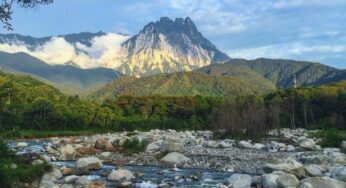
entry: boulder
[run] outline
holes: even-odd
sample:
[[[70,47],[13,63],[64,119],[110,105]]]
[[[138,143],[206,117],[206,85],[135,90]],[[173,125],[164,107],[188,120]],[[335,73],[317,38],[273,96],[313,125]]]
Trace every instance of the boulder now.
[[[63,169],[62,170],[62,175],[67,176],[67,175],[71,175],[73,173],[73,169],[71,168],[65,168]]]
[[[61,171],[55,168],[50,172],[47,172],[44,174],[42,179],[47,179],[55,181],[55,180],[60,179],[62,178],[62,174]]]
[[[76,154],[75,149],[69,144],[65,144],[67,145],[62,146],[60,150],[61,152],[61,156],[60,154],[59,160],[70,160],[74,159],[74,158]]]
[[[327,177],[310,177],[302,180],[301,183],[307,183],[311,184],[313,188],[344,188],[346,187],[346,183],[338,180]]]
[[[251,149],[253,148],[253,146],[250,142],[244,141],[240,141],[238,144],[240,148],[244,148]]]
[[[160,151],[161,147],[157,144],[159,143],[153,142],[149,144],[148,144],[146,148],[146,152],[150,152],[149,153]]]
[[[94,148],[100,149],[106,151],[114,151],[115,149],[115,148],[111,143],[110,141],[102,138],[98,138],[95,143]]]
[[[29,146],[28,145],[28,143],[24,142],[18,142],[15,147],[16,148],[20,148]]]
[[[300,178],[305,176],[305,173],[303,165],[295,160],[294,158],[285,158],[287,159],[280,160],[275,163],[269,164],[266,165],[263,169],[266,173],[270,173],[274,171],[282,171],[284,172],[293,174]]]
[[[37,165],[45,163],[42,161],[43,160],[37,159],[33,161],[32,164],[33,165]]]
[[[328,156],[324,154],[310,154],[304,153],[300,155],[300,161],[301,161],[305,164],[316,164],[318,165],[323,164],[327,164],[328,160]]]
[[[287,145],[287,151],[295,151],[295,147],[292,145]]]
[[[218,145],[217,141],[211,140],[210,139],[207,143],[207,147],[211,148],[215,148],[219,146]]]
[[[321,167],[317,165],[313,164],[309,165],[305,165],[304,168],[308,176],[314,177],[321,176],[322,176],[322,174]]]
[[[51,158],[49,156],[45,155],[41,155],[40,157],[43,161],[48,163],[51,162]]]
[[[307,182],[300,184],[298,188],[313,188],[313,186],[309,183],[305,183]]]
[[[263,144],[259,143],[255,143],[253,146],[254,149],[264,149],[266,146]]]
[[[303,140],[300,144],[300,149],[305,150],[312,150],[314,149],[316,144],[314,140],[309,138],[310,139],[307,139]]]
[[[135,179],[135,177],[131,171],[125,169],[121,169],[115,170],[113,169],[109,175],[107,176],[107,180],[114,181],[118,181],[124,179],[128,181],[132,179]]]
[[[182,154],[177,152],[170,152],[172,153],[168,153],[165,157],[164,156],[161,160],[162,163],[172,165],[174,164],[181,165],[189,161],[190,159]]]
[[[231,148],[232,147],[232,143],[227,142],[223,141],[222,140],[219,144],[219,147],[222,148]]]
[[[262,175],[262,179],[263,187],[266,188],[277,188],[278,186],[277,180],[279,177],[279,175],[277,174],[264,174]]]
[[[48,180],[41,180],[39,186],[39,188],[59,188],[59,186],[55,185],[52,181]]]
[[[278,185],[281,187],[297,187],[299,184],[299,180],[292,174],[284,173],[280,175],[279,176],[276,180]]]
[[[70,184],[74,183],[79,177],[75,175],[72,175],[65,177],[64,180],[65,183]]]
[[[346,168],[345,166],[341,168],[340,168],[333,173],[332,176],[332,177],[341,181],[345,181],[346,183]]]
[[[75,183],[76,185],[85,186],[89,184],[90,182],[91,181],[87,179],[89,178],[84,177],[80,177],[76,179]]]
[[[103,157],[107,158],[108,157],[111,155],[111,152],[102,152],[100,155]]]
[[[64,184],[59,187],[61,188],[73,188],[73,186],[69,184]]]
[[[252,180],[250,175],[244,174],[234,174],[228,179],[229,185],[230,186],[234,188],[247,188],[251,186]]]
[[[76,168],[87,168],[89,170],[97,170],[102,168],[102,162],[98,159],[100,158],[94,157],[88,157],[84,158],[81,158],[77,160],[75,164],[76,164]]]
[[[87,188],[106,188],[106,183],[103,181],[94,181],[96,182],[92,182],[88,184]]]

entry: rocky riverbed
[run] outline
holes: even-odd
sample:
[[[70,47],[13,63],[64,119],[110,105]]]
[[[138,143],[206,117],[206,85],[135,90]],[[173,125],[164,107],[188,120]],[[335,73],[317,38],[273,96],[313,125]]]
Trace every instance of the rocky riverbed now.
[[[212,131],[184,131],[184,132],[153,130],[149,132],[119,133],[99,135],[47,139],[43,140],[20,142],[10,142],[9,146],[25,157],[31,159],[33,164],[48,162],[52,164],[53,171],[45,174],[41,180],[36,182],[28,187],[96,187],[235,187],[294,187],[307,188],[312,187],[323,188],[327,187],[346,188],[346,160],[345,156],[346,142],[344,141],[341,148],[322,148],[319,144],[320,140],[311,136],[312,131],[301,129],[292,130],[286,129],[269,131],[272,138],[268,138],[256,143],[250,140],[213,140]],[[120,149],[127,139],[137,139],[148,144],[145,151],[137,154],[125,152]]]

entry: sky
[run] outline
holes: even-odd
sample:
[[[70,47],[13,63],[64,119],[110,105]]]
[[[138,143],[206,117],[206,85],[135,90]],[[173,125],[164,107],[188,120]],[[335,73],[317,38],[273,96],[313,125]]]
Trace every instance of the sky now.
[[[239,58],[252,59],[261,57],[290,59],[320,62],[338,68],[346,69],[346,0],[55,0],[51,5],[39,6],[32,9],[26,9],[15,6],[13,10],[13,17],[12,24],[15,31],[8,31],[0,28],[0,33],[15,33],[39,37],[82,32],[86,31],[93,32],[100,31],[133,35],[137,34],[147,23],[158,20],[163,16],[167,16],[173,19],[188,16],[193,20],[201,33],[221,50],[228,54],[232,58]]]

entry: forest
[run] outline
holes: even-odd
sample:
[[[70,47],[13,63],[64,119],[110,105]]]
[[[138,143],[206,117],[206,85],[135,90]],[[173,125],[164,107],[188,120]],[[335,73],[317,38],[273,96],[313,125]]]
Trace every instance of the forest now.
[[[270,94],[254,95],[246,95],[235,97],[225,98],[197,96],[166,96],[156,95],[144,96],[122,95],[114,99],[106,99],[102,101],[93,101],[77,96],[71,96],[63,94],[58,90],[35,79],[30,76],[7,74],[0,72],[0,125],[2,134],[10,132],[12,136],[21,136],[17,131],[24,130],[57,131],[86,130],[123,131],[159,129],[194,130],[209,129],[233,133],[245,130],[250,137],[271,128],[286,127],[298,128],[297,127],[326,129],[331,128],[346,129],[346,81],[339,82],[326,85],[284,89],[278,89]]]

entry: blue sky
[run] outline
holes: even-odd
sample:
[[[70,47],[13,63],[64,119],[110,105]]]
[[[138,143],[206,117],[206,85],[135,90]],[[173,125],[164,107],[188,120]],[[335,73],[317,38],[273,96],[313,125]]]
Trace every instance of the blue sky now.
[[[38,37],[87,31],[95,32],[100,31],[121,33],[133,35],[139,32],[147,22],[159,20],[161,16],[167,16],[172,18],[189,16],[196,24],[201,33],[223,51],[233,58],[242,58],[251,59],[259,57],[282,58],[320,62],[339,68],[346,68],[346,0],[56,0],[53,4],[32,9],[26,9],[15,7],[12,24],[15,30],[11,32]],[[1,28],[1,34],[9,32]]]

